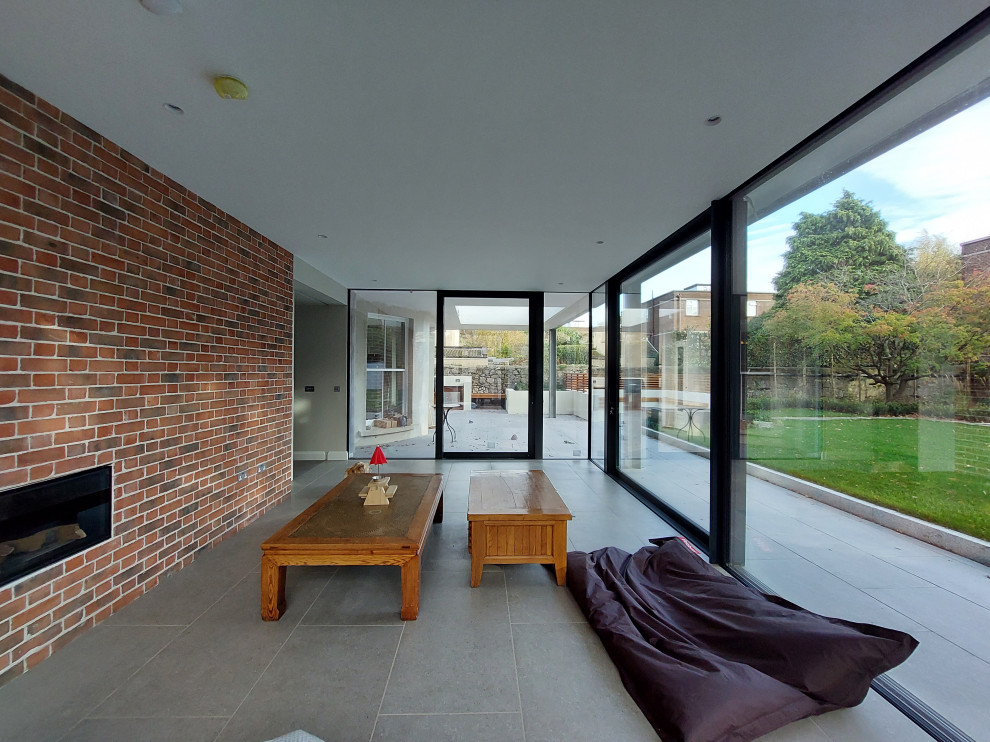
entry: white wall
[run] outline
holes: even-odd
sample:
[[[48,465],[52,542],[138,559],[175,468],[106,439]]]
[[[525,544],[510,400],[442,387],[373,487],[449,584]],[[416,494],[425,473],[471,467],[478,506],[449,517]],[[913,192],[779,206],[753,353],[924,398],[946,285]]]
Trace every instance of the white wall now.
[[[293,438],[294,458],[299,459],[345,459],[347,455],[346,405],[347,397],[347,307],[341,305],[305,304],[297,303],[295,311],[293,402],[294,415]],[[305,386],[314,386],[314,392],[305,392]]]

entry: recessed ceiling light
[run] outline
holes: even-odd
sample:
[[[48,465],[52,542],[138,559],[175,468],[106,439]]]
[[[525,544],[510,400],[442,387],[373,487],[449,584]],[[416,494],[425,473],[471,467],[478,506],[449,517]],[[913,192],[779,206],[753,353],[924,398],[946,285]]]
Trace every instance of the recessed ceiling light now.
[[[708,117],[705,121],[705,125],[710,126],[715,126],[722,122],[722,117],[717,115]]]
[[[604,241],[600,240],[595,242],[597,243],[596,244],[600,245],[604,244]]]
[[[562,282],[558,282],[557,284],[558,286],[562,286],[565,284]]]
[[[171,103],[167,103],[163,103],[163,108],[167,111],[173,114],[178,115],[184,115],[184,109],[177,105]]]
[[[324,234],[318,234],[317,236],[322,239],[328,239],[328,235]]]

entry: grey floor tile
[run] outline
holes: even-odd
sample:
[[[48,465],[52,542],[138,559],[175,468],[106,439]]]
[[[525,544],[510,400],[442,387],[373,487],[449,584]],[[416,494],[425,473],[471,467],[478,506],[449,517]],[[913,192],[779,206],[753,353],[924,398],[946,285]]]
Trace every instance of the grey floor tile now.
[[[655,742],[657,735],[623,687],[616,671],[594,631],[586,624],[572,624],[565,632],[559,625],[517,624],[512,627],[524,723],[527,742],[566,740],[611,740]]]
[[[510,621],[514,623],[584,623],[585,619],[567,587],[557,585],[554,571],[549,565],[522,564],[502,566],[508,595]]]
[[[794,722],[759,738],[760,742],[833,742],[817,724],[815,720],[809,718]],[[865,742],[865,740],[856,740],[856,742]]]
[[[905,663],[889,671],[889,675],[979,742],[990,742],[990,707],[986,690],[990,687],[990,663],[985,662],[939,636],[928,631],[915,635],[921,644]]]
[[[98,626],[65,647],[52,658],[0,688],[0,739],[22,742],[49,742],[62,736],[179,634],[180,629],[172,627],[120,627]]]
[[[372,742],[482,742],[524,742],[521,713],[473,713],[462,714],[383,715],[379,717]]]
[[[322,592],[302,619],[302,623],[308,625],[403,625],[399,614],[402,601],[400,568],[395,566],[346,566],[338,568]]]
[[[350,627],[298,626],[218,738],[218,742],[240,742],[244,740],[266,740],[297,729],[302,729],[329,742],[367,742],[370,738],[403,627]]]
[[[924,579],[929,582],[985,608],[990,609],[990,567],[943,552],[935,556],[913,557],[887,557],[889,562]]]
[[[58,742],[98,742],[136,740],[143,742],[173,742],[177,740],[184,742],[212,742],[227,721],[227,717],[202,717],[198,718],[90,719],[85,719]]]
[[[295,581],[286,581],[293,596],[285,615],[277,622],[263,622],[260,615],[260,584],[251,577],[245,579],[135,675],[91,715],[98,717],[224,716],[232,714],[282,645],[329,578],[320,574],[321,568],[296,568],[300,573]]]
[[[844,548],[820,549],[810,549],[801,555],[818,566],[855,587],[862,588],[905,588],[930,587],[930,583],[917,576],[898,567],[882,559],[850,546]]]
[[[479,588],[470,588],[468,580],[442,571],[424,573],[419,620],[406,623],[381,712],[392,714],[415,713],[502,712],[519,711],[519,703],[503,573],[485,573]]]
[[[483,575],[480,586],[474,589],[470,585],[470,574],[452,570],[422,571],[419,620],[408,624],[410,626],[433,626],[446,627],[452,625],[508,623],[508,610],[502,566],[489,564]]]
[[[634,552],[648,543],[647,538],[633,529],[628,523],[624,523],[614,515],[595,515],[577,518],[568,523],[568,537],[576,550],[589,552],[608,546],[614,546],[629,552]]]
[[[853,515],[836,509],[822,503],[805,498],[809,512],[800,518],[810,525],[853,547],[867,549],[875,556],[883,557],[906,556],[932,556],[943,552],[936,547]]]
[[[444,523],[449,519],[466,521],[466,515],[468,506],[469,494],[467,488],[462,488],[453,487],[451,488],[445,488],[444,497]]]
[[[985,661],[990,662],[990,610],[936,587],[923,588],[871,589],[866,592],[934,632],[939,634]]]
[[[894,707],[871,690],[863,703],[854,708],[836,710],[814,718],[816,725],[822,729],[833,742],[884,742],[888,740],[897,740],[897,742],[930,742],[931,737]]]
[[[252,570],[243,566],[233,570],[227,569],[219,570],[200,564],[198,560],[178,572],[167,576],[154,588],[140,597],[132,603],[106,619],[104,625],[189,625],[220,599]],[[260,561],[260,548],[257,555]]]
[[[764,559],[795,559],[797,555],[773,539],[752,528],[747,528],[744,560],[746,562]]]
[[[747,565],[748,570],[777,594],[811,611],[824,615],[853,621],[870,623],[913,633],[925,630],[923,626],[871,596],[804,559],[777,559],[755,560]]]
[[[468,524],[465,517],[445,519],[442,524],[434,525],[427,540],[421,560],[421,566],[424,571],[441,570],[452,570],[470,577],[470,554],[468,550]]]

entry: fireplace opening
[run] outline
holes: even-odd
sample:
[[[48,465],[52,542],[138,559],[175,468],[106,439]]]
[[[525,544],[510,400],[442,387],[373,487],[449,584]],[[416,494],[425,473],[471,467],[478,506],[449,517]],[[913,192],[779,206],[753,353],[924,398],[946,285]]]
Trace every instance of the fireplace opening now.
[[[0,492],[0,587],[37,570],[65,559],[109,538],[111,529],[112,468],[104,466]]]

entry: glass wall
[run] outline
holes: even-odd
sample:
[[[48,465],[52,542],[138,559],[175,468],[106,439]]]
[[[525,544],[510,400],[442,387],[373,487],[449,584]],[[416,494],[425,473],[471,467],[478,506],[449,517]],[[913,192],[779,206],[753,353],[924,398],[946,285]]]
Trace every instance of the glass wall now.
[[[530,303],[527,298],[457,297],[444,297],[443,440],[443,452],[485,454],[525,454],[529,451],[530,373],[529,338]]]
[[[915,520],[897,523],[885,512],[894,511],[985,542],[990,539],[990,162],[990,43],[985,39],[744,195],[748,210],[742,452],[748,465],[745,569],[779,594],[817,612],[907,630],[920,640],[920,648],[890,676],[973,737],[986,739],[990,721],[983,694],[990,685],[990,592],[986,567],[894,531],[920,532]],[[877,527],[868,520],[887,522],[892,530]]]
[[[550,293],[544,295],[544,370],[543,401],[543,459],[588,458],[589,376],[589,356],[590,326],[588,294]]]
[[[707,232],[622,282],[620,290],[619,322],[620,340],[620,366],[618,470],[689,520],[707,530],[709,521],[709,461],[711,369],[711,259],[710,236]]]
[[[436,334],[436,293],[424,291],[352,291],[350,302],[350,454],[352,458],[369,459],[376,445],[381,445],[388,458],[432,458],[435,454],[433,437],[434,411],[433,407]]]
[[[605,469],[606,403],[605,391],[606,377],[607,328],[606,290],[603,285],[591,293],[590,326],[590,392],[591,396],[590,423],[590,459],[601,468]]]

